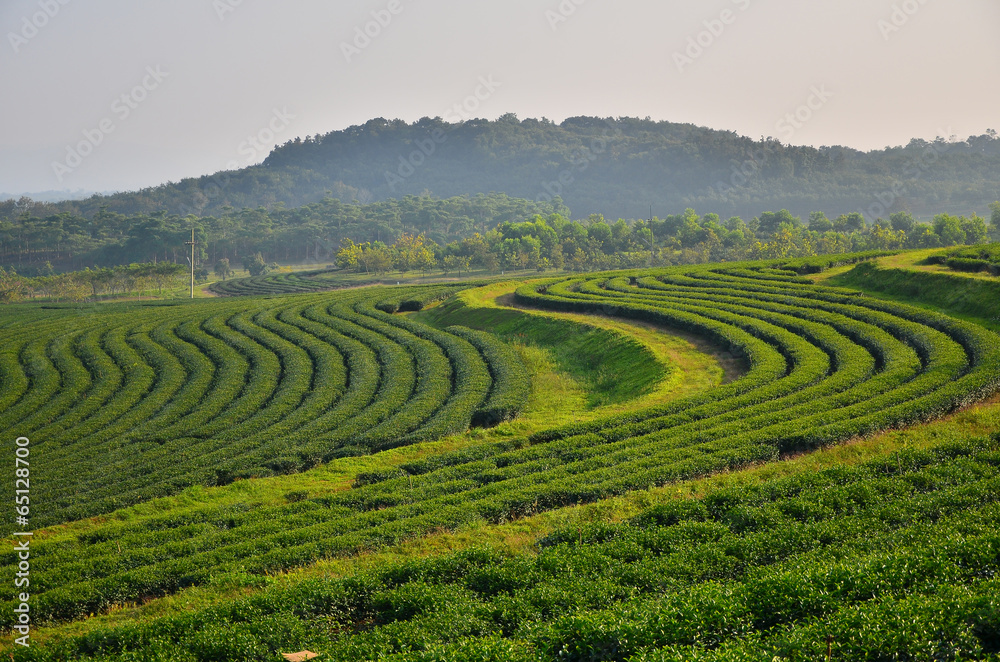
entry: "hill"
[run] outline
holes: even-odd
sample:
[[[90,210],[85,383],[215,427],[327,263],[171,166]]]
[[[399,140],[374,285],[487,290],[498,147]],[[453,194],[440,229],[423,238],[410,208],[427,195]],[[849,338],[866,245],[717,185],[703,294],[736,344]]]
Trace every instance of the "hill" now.
[[[17,443],[18,479],[35,490],[17,512],[35,527],[29,554],[0,561],[10,574],[31,572],[31,593],[4,600],[6,614],[29,613],[31,648],[6,642],[0,653],[18,662],[69,660],[277,660],[281,653],[311,649],[329,660],[390,659],[600,660],[995,659],[1000,643],[998,506],[1000,351],[984,308],[966,309],[966,295],[989,302],[990,281],[944,273],[884,286],[869,262],[818,283],[804,277],[870,256],[843,256],[641,269],[485,284],[474,282],[200,301],[8,307],[0,322],[9,342],[0,351],[0,430]],[[920,254],[881,258],[896,266]]]
[[[428,117],[413,123],[379,118],[347,129],[291,141],[275,149],[261,165],[132,192],[61,203],[51,210],[93,216],[103,207],[125,215],[163,210],[177,214],[218,215],[225,207],[298,206],[316,202],[328,194],[344,201],[373,202],[427,193],[441,197],[497,192],[540,202],[560,197],[578,217],[596,213],[615,218],[645,218],[651,210],[660,216],[690,207],[710,209],[721,215],[753,216],[765,210],[786,208],[801,216],[818,209],[834,215],[861,210],[871,219],[904,209],[924,218],[941,212],[962,213],[981,211],[1000,196],[1000,142],[995,131],[959,142],[941,137],[932,142],[914,139],[908,145],[867,152],[839,146],[827,147],[789,146],[774,138],[751,139],[732,132],[648,119],[575,117],[561,123],[506,115],[495,121],[475,120],[454,124]]]

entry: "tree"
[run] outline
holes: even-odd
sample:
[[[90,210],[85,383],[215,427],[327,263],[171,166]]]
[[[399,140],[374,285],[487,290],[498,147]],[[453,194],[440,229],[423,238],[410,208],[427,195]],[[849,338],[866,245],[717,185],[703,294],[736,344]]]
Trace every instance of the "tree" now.
[[[833,224],[824,212],[812,212],[809,217],[809,230],[816,232],[824,233],[833,230]]]
[[[479,264],[486,270],[491,273],[495,273],[500,270],[500,263],[496,253],[489,251],[481,256],[481,260]]]
[[[67,299],[74,302],[85,301],[88,292],[86,284],[79,279],[75,273],[72,274],[65,274],[58,277],[58,282],[56,288],[56,297],[62,299]]]
[[[548,258],[550,266],[555,269],[560,270],[564,268],[565,264],[565,260],[563,252],[563,248],[561,244],[556,244],[552,250],[549,258]]]
[[[909,235],[907,243],[907,247],[912,248],[931,248],[940,246],[942,242],[941,238],[935,231],[934,227],[926,224],[917,224]]]
[[[567,265],[574,271],[583,271],[587,269],[589,265],[588,255],[580,248],[576,248],[572,255],[571,255],[567,261]]]
[[[351,270],[358,270],[360,267],[360,260],[363,250],[362,246],[356,244],[348,238],[343,238],[341,247],[336,256],[336,265],[342,269]]]
[[[374,244],[366,246],[362,256],[362,260],[367,272],[372,271],[379,275],[386,273],[393,268],[393,256],[389,249],[378,241]]]
[[[425,245],[426,241],[424,235],[415,236],[403,233],[393,247],[395,255],[395,265],[402,273],[414,269],[423,271],[435,264],[433,252]]]
[[[413,267],[423,273],[437,266],[437,261],[432,251],[425,247],[413,256]]]
[[[940,238],[943,245],[949,246],[966,243],[966,234],[962,227],[960,218],[944,213],[934,217],[933,222],[934,231]]]
[[[769,237],[779,231],[782,225],[788,225],[792,227],[797,227],[801,225],[801,221],[798,217],[794,217],[788,210],[783,209],[777,212],[765,212],[761,214],[758,220],[758,232],[763,237]]]
[[[974,212],[971,218],[962,217],[960,220],[962,230],[966,236],[965,241],[969,244],[982,244],[987,242],[988,238],[988,229],[985,220]]]
[[[26,279],[18,275],[14,270],[6,271],[0,266],[0,302],[5,303],[20,301],[24,296],[26,292]]]
[[[445,275],[454,271],[458,272],[459,276],[461,276],[463,271],[468,271],[470,259],[471,258],[454,255],[448,255],[443,258],[442,263]]]
[[[243,263],[244,268],[252,277],[263,276],[268,272],[268,266],[261,253],[259,252],[252,256],[244,258]]]
[[[834,223],[834,228],[839,231],[852,232],[859,231],[863,231],[867,226],[864,216],[859,212],[854,212],[839,216]]]
[[[229,258],[222,258],[216,262],[214,269],[214,273],[225,281],[233,274],[230,264]]]
[[[588,237],[599,244],[602,250],[610,249],[612,245],[613,233],[612,228],[602,219],[593,224],[587,229]]]
[[[908,233],[912,232],[916,224],[916,222],[912,214],[907,211],[900,211],[891,214],[889,219],[892,229],[898,231],[902,231]]]
[[[901,248],[905,240],[905,233],[901,230],[893,230],[886,227],[876,224],[873,228],[868,238],[868,246],[869,250],[887,250]]]
[[[521,238],[518,250],[518,266],[522,269],[534,269],[538,270],[542,260],[540,242],[533,237],[528,236]]]
[[[995,201],[989,205],[991,212],[991,225],[994,230],[1000,230],[1000,201]]]
[[[96,301],[101,294],[106,292],[111,283],[113,277],[113,273],[111,269],[96,269],[92,270],[88,268],[78,274],[81,281],[87,284],[95,301]],[[180,265],[175,265],[171,263],[162,263],[162,264],[176,267],[180,270]]]
[[[159,293],[162,293],[163,286],[170,280],[186,270],[182,265],[166,262],[155,264],[150,275],[156,285],[157,285]]]

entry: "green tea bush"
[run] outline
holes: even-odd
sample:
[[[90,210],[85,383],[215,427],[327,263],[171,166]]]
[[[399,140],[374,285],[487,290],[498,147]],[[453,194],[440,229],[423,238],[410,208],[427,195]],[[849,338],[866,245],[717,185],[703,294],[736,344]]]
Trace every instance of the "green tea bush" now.
[[[934,418],[990,395],[1000,389],[1000,347],[990,331],[944,315],[806,282],[789,274],[795,265],[773,262],[578,276],[521,286],[514,295],[522,306],[626,318],[701,335],[749,366],[745,376],[713,390],[645,409],[446,453],[358,477],[353,489],[301,501],[255,506],[222,514],[206,508],[105,525],[104,532],[70,545],[39,542],[32,555],[47,568],[36,597],[37,617],[59,620],[212,580],[235,569],[262,576],[479,522],[504,522],[541,512],[757,463]],[[123,347],[106,327],[81,326],[41,343],[25,338],[15,346],[22,374],[39,374],[12,406],[19,418],[74,416],[72,403],[81,392],[106,393],[105,402],[122,402],[170,421],[159,438],[147,427],[111,467],[86,459],[116,443],[101,432],[115,427],[93,409],[73,420],[93,422],[93,434],[64,450],[82,469],[74,476],[54,451],[51,462],[63,469],[50,494],[73,517],[102,512],[186,486],[298,470],[341,453],[366,452],[463,430],[482,412],[517,407],[528,387],[515,354],[484,335],[460,329],[436,330],[385,310],[444,297],[455,288],[374,289],[285,299],[210,302],[189,310],[202,316],[161,329],[139,315],[120,320],[138,335]],[[733,646],[737,640],[778,642],[772,632],[852,610],[867,592],[892,600],[906,599],[915,577],[897,568],[900,559],[913,558],[935,586],[988,579],[991,541],[966,510],[987,522],[996,515],[986,492],[996,487],[989,453],[965,449],[948,456],[905,456],[906,467],[866,467],[863,474],[831,474],[822,491],[803,478],[756,492],[713,496],[700,508],[653,514],[618,533],[611,529],[565,532],[554,546],[615,545],[612,559],[558,557],[581,568],[484,617],[466,590],[420,588],[384,596],[382,612],[368,605],[349,618],[381,622],[377,633],[351,640],[368,656],[402,655],[425,646],[516,634],[540,655],[622,657]],[[167,360],[141,351],[143,333],[157,340],[187,370],[212,365],[195,390],[147,381],[154,362]],[[967,558],[912,522],[952,521],[983,553]],[[136,390],[116,401],[108,384],[130,381],[130,359],[150,364],[135,373]],[[79,375],[72,398],[41,378],[51,373]],[[596,570],[622,567],[621,559],[647,559],[649,564],[628,567],[628,581]],[[788,562],[801,554],[802,564],[765,577],[749,569]],[[875,573],[876,584],[832,584],[855,572]],[[499,600],[498,580],[480,573],[477,582]],[[335,384],[329,395],[314,393],[318,374]],[[156,398],[147,410],[135,397],[141,390]],[[184,416],[174,402],[183,395],[192,404]],[[34,384],[56,398],[33,400]],[[22,357],[42,355],[46,360],[30,366]],[[677,590],[654,605],[650,595]],[[826,557],[817,540],[840,552]],[[803,580],[818,588],[792,592]]]

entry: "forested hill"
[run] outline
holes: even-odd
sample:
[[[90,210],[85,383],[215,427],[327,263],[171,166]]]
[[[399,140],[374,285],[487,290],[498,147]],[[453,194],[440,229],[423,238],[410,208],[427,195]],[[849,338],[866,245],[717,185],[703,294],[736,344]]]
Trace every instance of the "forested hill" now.
[[[786,208],[801,216],[818,209],[833,215],[861,210],[871,219],[905,209],[922,218],[942,212],[960,214],[983,210],[1000,195],[1000,142],[995,131],[959,142],[941,138],[933,142],[913,140],[907,146],[867,152],[841,147],[792,147],[772,138],[756,141],[736,134],[683,124],[636,119],[569,118],[560,124],[508,115],[495,121],[475,120],[457,124],[426,118],[413,124],[379,119],[325,135],[298,139],[275,149],[262,165],[218,175],[187,180],[137,192],[64,203],[53,209],[92,216],[103,207],[125,215],[165,210],[177,214],[214,215],[225,207],[298,206],[318,201],[326,195],[365,203],[426,193],[439,197],[495,192],[533,200],[545,200],[558,195],[578,218],[597,212],[611,218],[644,218],[652,211],[660,216],[691,207],[750,217],[768,209]]]

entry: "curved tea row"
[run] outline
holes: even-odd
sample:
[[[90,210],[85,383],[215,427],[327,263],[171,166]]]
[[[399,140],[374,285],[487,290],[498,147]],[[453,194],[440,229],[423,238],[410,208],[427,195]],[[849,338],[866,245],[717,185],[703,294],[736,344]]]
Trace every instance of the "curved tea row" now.
[[[712,490],[702,499],[669,499],[624,522],[566,525],[538,541],[537,554],[510,554],[502,550],[463,550],[434,557],[389,560],[365,572],[341,578],[294,578],[224,602],[138,622],[110,622],[83,634],[13,653],[17,662],[52,662],[66,660],[153,659],[168,661],[271,659],[281,651],[312,650],[331,660],[504,660],[508,662],[611,659],[632,661],[824,659],[829,636],[841,660],[958,658],[991,661],[997,645],[1000,532],[1000,438],[942,443],[931,451],[907,450],[860,465],[805,471],[757,485]]]
[[[527,370],[492,337],[468,338],[468,330],[440,331],[375,308],[384,301],[413,300],[415,308],[456,291],[447,287],[398,290],[365,290],[346,295],[153,307],[126,312],[66,317],[38,323],[10,335],[0,356],[0,428],[5,436],[28,436],[33,442],[33,524],[39,526],[102,513],[198,484],[221,485],[239,478],[297,472],[338,456],[364,453],[465,431],[474,418],[494,424],[512,417],[527,401]],[[505,365],[489,367],[500,356]]]
[[[319,278],[314,277],[329,272],[320,270],[316,271],[291,273],[276,273],[260,276],[234,279],[211,284],[208,288],[214,294],[227,297],[235,296],[280,295],[318,292],[365,284],[359,281],[340,280]]]

